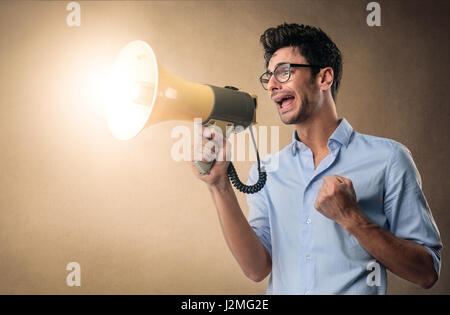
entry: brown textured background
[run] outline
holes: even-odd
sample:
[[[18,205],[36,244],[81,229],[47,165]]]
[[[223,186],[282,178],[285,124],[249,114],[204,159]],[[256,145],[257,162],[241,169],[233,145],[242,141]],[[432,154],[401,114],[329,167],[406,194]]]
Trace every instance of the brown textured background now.
[[[170,131],[181,122],[167,122],[148,129],[132,140],[123,142],[114,139],[108,131],[101,111],[92,99],[87,82],[92,73],[111,64],[120,48],[133,39],[143,39],[151,44],[162,65],[175,74],[189,80],[221,86],[232,85],[259,95],[258,121],[263,125],[280,125],[280,147],[290,143],[292,127],[282,126],[274,107],[260,86],[257,77],[264,71],[259,36],[266,28],[286,21],[309,24],[324,28],[344,54],[344,73],[337,106],[340,116],[347,118],[357,131],[397,139],[411,150],[422,177],[423,187],[444,243],[440,281],[430,290],[423,290],[390,274],[389,293],[450,293],[448,254],[450,216],[448,212],[449,110],[449,1],[380,1],[382,27],[368,27],[366,21],[368,0],[297,1],[81,1],[81,27],[67,27],[67,1],[0,1],[0,294],[118,294],[259,294],[265,292],[266,282],[254,283],[245,278],[226,246],[212,202],[204,185],[195,179],[186,163],[171,161],[170,151],[175,139],[170,138]],[[81,264],[82,286],[70,288],[66,284],[66,264],[72,260]],[[239,162],[237,168],[244,179],[252,162]],[[246,215],[248,211],[244,195],[237,196]]]

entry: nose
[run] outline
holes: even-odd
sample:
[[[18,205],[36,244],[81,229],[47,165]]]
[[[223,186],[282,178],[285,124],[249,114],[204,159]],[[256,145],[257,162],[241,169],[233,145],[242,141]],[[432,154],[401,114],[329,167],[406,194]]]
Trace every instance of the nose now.
[[[281,87],[281,83],[277,82],[279,81],[275,79],[275,75],[272,75],[269,80],[267,87],[268,91],[271,92],[276,89],[280,89]]]

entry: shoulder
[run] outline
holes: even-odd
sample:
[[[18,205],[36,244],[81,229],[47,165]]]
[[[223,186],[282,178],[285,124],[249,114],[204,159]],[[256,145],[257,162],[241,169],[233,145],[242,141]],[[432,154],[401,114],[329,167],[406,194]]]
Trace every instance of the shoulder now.
[[[384,160],[389,164],[397,162],[409,163],[412,161],[411,152],[405,145],[393,139],[358,133],[359,132],[354,132],[352,139],[349,144],[349,148],[352,149],[359,154],[365,154],[369,156],[375,156]]]
[[[402,151],[405,152],[409,152],[407,147],[401,143],[395,140],[388,138],[381,137],[354,132],[352,142],[351,140],[350,145],[363,147],[369,150],[374,150],[385,153],[389,155]]]
[[[357,133],[356,131],[353,137],[355,137],[354,141],[350,144],[356,147],[365,148],[367,153],[373,156],[377,156],[383,160],[385,164],[387,177],[402,177],[407,173],[416,178],[420,181],[420,176],[419,174],[411,153],[407,146],[397,141],[392,139]]]

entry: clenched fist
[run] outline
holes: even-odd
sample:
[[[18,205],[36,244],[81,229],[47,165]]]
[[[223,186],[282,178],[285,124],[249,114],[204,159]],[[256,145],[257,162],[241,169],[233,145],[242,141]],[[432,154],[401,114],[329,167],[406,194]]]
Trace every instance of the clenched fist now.
[[[231,156],[230,150],[231,150],[229,143],[223,135],[220,129],[216,128],[203,126],[200,135],[195,135],[200,137],[199,145],[197,147],[193,144],[191,148],[191,161],[200,160],[204,162],[210,162],[214,163],[209,173],[210,174],[200,175],[199,171],[192,162],[191,167],[194,175],[206,183],[207,185],[212,186],[219,184],[222,186],[228,182],[227,169],[230,162],[228,157]]]
[[[356,198],[356,194],[351,180],[337,175],[332,175],[323,178],[323,184],[318,193],[314,206],[321,214],[343,226],[348,225],[354,216],[355,212],[360,212]]]

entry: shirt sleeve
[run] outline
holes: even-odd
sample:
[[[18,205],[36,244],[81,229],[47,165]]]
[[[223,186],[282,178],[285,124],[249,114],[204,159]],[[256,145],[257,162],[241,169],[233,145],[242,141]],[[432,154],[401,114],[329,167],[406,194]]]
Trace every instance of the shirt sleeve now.
[[[396,236],[400,238],[416,242],[423,246],[431,253],[437,275],[440,273],[440,252],[442,248],[439,232],[434,220],[429,206],[423,193],[420,175],[413,161],[410,151],[403,145],[396,143],[391,154],[388,164],[386,174],[384,201],[385,212],[390,225],[390,231]]]
[[[268,251],[271,257],[272,255],[271,236],[269,219],[268,202],[266,187],[265,187],[258,192],[253,194],[247,194],[247,201],[249,208],[249,216],[248,220],[249,224],[256,234],[259,239],[263,245]],[[249,173],[248,178],[247,185],[252,185],[256,183],[258,179],[259,173],[258,175],[257,164],[255,163],[252,167]]]

